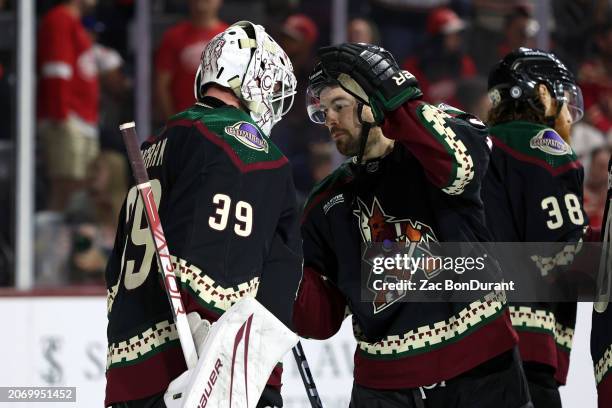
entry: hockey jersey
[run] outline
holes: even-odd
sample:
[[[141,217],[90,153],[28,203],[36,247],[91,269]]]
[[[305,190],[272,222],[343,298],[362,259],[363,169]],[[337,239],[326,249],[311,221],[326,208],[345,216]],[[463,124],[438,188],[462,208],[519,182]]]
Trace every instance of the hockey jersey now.
[[[584,228],[588,223],[582,207],[583,187],[583,169],[571,147],[551,128],[530,122],[515,121],[493,126],[490,130],[493,147],[489,168],[483,184],[482,196],[485,206],[488,226],[497,242],[576,242],[582,239]],[[563,385],[566,380],[576,316],[576,302],[550,303],[535,303],[511,303],[510,309],[513,325],[519,334],[519,347],[523,361],[545,364],[555,368],[555,380]],[[537,266],[527,258],[523,261],[515,259],[516,268],[532,271],[528,274],[536,278],[542,276]],[[504,270],[508,279],[513,279],[512,270]]]
[[[195,311],[212,323],[240,297],[255,297],[285,324],[291,327],[291,313],[301,275],[302,263],[298,213],[290,168],[287,160],[244,111],[225,105],[212,97],[171,118],[160,135],[142,144],[142,152],[169,247],[187,313]],[[153,242],[148,231],[141,201],[134,186],[129,192],[122,208],[115,244],[106,272],[108,295],[108,340],[106,404],[143,398],[164,391],[170,382],[186,369],[174,323],[155,259]],[[280,388],[280,365],[272,375],[269,384]]]
[[[598,407],[605,408],[609,406],[612,402],[612,304],[609,303],[605,311],[601,314],[594,309],[592,317],[591,348],[591,354],[593,359],[595,376],[598,394]],[[608,192],[606,208],[601,228],[602,236],[606,246],[609,248],[610,244],[609,236],[611,232],[612,224],[612,218],[609,222],[607,217],[612,217],[610,210],[610,200],[612,200],[612,158],[608,165]],[[609,269],[606,273],[610,273]]]
[[[443,302],[433,303],[406,302],[406,292],[380,292],[370,301],[363,301],[360,273],[363,266],[362,245],[377,242],[415,243],[420,246],[432,242],[476,242],[488,240],[480,194],[480,184],[488,162],[487,132],[481,121],[463,113],[457,117],[416,99],[406,103],[386,116],[382,129],[385,136],[396,140],[393,150],[385,156],[359,165],[350,160],[316,186],[306,204],[302,220],[304,275],[294,309],[294,323],[300,335],[321,339],[328,338],[338,330],[346,314],[352,314],[354,333],[358,343],[354,358],[354,376],[356,384],[377,389],[392,389],[425,386],[455,377],[513,347],[517,337],[512,329],[503,294],[462,303]]]

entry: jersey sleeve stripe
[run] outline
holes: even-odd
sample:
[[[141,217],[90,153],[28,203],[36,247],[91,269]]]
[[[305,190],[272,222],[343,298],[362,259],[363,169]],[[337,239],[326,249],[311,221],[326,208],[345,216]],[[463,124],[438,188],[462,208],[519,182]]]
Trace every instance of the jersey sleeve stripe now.
[[[472,158],[463,142],[450,127],[446,124],[445,119],[451,116],[443,111],[432,105],[422,104],[418,110],[418,116],[430,131],[431,134],[443,145],[449,156],[455,158],[451,162],[451,172],[448,180],[442,190],[449,195],[457,195],[462,194],[466,187],[474,177],[474,166]]]
[[[60,61],[52,61],[44,64],[41,69],[41,73],[43,78],[57,78],[66,80],[70,80],[73,75],[73,71],[71,66],[67,63]]]
[[[612,345],[607,348],[603,355],[595,365],[595,377],[598,385],[603,381],[605,377],[612,377]]]

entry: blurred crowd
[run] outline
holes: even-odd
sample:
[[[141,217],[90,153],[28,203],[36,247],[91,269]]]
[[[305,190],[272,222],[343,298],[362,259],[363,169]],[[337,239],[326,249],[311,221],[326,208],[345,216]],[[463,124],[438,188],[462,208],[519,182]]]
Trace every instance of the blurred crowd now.
[[[131,180],[117,125],[134,119],[135,54],[139,41],[134,35],[135,0],[41,0],[37,3],[37,99],[36,272],[38,285],[101,284],[107,255],[112,248],[118,214]],[[517,47],[544,45],[556,52],[577,76],[584,95],[585,117],[573,130],[573,146],[585,168],[585,208],[593,225],[600,224],[607,188],[607,165],[612,137],[612,20],[609,0],[561,0],[546,2],[519,0],[349,0],[346,40],[378,44],[390,50],[405,69],[416,75],[427,101],[448,103],[486,119],[490,104],[487,93],[487,70],[504,55]],[[272,139],[291,160],[299,201],[303,201],[314,184],[332,171],[344,158],[337,156],[324,128],[310,123],[305,112],[305,89],[317,46],[330,44],[332,17],[331,3],[326,0],[152,0],[153,80],[151,84],[153,128],[160,128],[168,117],[194,103],[193,82],[202,49],[211,38],[234,21],[247,18],[265,26],[281,44],[293,62],[299,88],[292,111],[273,130]],[[0,19],[7,34],[0,41],[0,186],[5,191],[14,191],[14,164],[11,158],[15,143],[15,1],[0,0]],[[0,196],[0,285],[11,284],[13,201],[11,193]],[[547,3],[551,10],[541,10]]]

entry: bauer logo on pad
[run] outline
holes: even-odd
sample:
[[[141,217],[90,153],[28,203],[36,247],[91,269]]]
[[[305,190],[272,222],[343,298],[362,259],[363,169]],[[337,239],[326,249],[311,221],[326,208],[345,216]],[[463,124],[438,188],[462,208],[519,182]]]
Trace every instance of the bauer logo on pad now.
[[[224,130],[229,135],[234,137],[241,143],[251,149],[268,153],[268,143],[261,134],[255,125],[244,121],[240,121],[230,126],[226,126]]]
[[[533,149],[538,149],[544,152],[552,155],[561,156],[572,152],[571,148],[553,129],[544,129],[536,134],[530,141],[530,147]]]

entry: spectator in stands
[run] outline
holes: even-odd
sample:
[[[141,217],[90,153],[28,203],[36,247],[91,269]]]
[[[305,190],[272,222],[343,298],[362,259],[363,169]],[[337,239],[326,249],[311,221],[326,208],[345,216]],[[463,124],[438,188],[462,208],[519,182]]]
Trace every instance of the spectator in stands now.
[[[494,32],[478,26],[472,27],[472,32],[470,37],[471,49],[469,50],[476,63],[478,71],[483,75],[487,75],[491,66],[492,66],[510,52],[520,47],[528,47],[533,48],[536,46],[535,37],[538,32],[540,27],[538,22],[532,16],[533,7],[527,3],[518,3],[513,5],[503,4],[498,4],[499,11],[505,13],[492,17],[495,21],[500,21],[500,26],[504,29],[500,32]],[[491,52],[492,47],[496,47],[497,52]]]
[[[449,6],[453,3],[461,3],[460,1],[442,0],[370,0],[371,8],[371,17],[380,29],[382,46],[391,52],[399,62],[411,56],[417,54],[426,39],[426,24],[427,16],[436,8]]]
[[[347,41],[357,43],[359,42],[380,45],[380,34],[378,28],[375,23],[370,20],[365,18],[357,17],[350,20],[347,30]]]
[[[99,146],[97,125],[98,117],[98,85],[97,70],[93,56],[92,42],[79,19],[95,6],[96,0],[67,0],[48,11],[42,19],[38,33],[38,44],[37,67],[39,82],[37,102],[40,135],[50,184],[50,195],[49,209],[56,211],[64,210],[67,198],[83,184],[89,163],[98,154]]]
[[[130,112],[132,103],[129,92],[132,88],[132,81],[123,73],[124,60],[117,50],[99,43],[97,37],[106,30],[105,24],[92,16],[87,16],[82,21],[92,40],[94,57],[98,72],[100,88],[99,117],[100,144],[102,149],[109,148],[123,152],[123,143],[120,135],[117,131],[119,125],[133,117]]]
[[[485,121],[491,108],[491,102],[488,95],[487,86],[487,79],[478,76],[458,81],[456,95],[457,107],[465,111],[473,114]]]
[[[584,209],[588,216],[590,225],[595,228],[601,227],[602,219],[606,201],[608,184],[608,173],[607,168],[610,157],[610,148],[606,146],[591,151],[590,169],[584,184]]]
[[[611,131],[612,127],[612,22],[609,21],[605,24],[597,28],[595,35],[595,44],[597,48],[597,53],[592,59],[587,61],[580,67],[578,79],[583,93],[585,110],[585,118],[587,122],[595,127],[605,134]]]
[[[516,13],[517,9],[523,7],[530,12],[533,0],[472,0],[472,10],[469,30],[467,34],[468,37],[466,42],[469,46],[468,52],[475,62],[479,73],[484,76],[488,76],[491,66],[499,60],[506,54],[500,55],[500,45],[505,42],[506,30],[509,17]]]
[[[612,3],[608,0],[556,0],[549,3],[554,21],[552,36],[555,54],[560,57],[572,71],[576,72],[584,60],[589,57],[590,49],[587,41],[594,28],[597,30],[611,20]]]
[[[475,76],[476,70],[474,63],[464,50],[462,37],[466,24],[455,12],[448,8],[438,8],[427,17],[427,43],[423,48],[423,54],[419,57],[413,57],[404,62],[404,68],[415,75],[423,92],[425,100],[432,103],[444,102],[454,105],[458,104],[455,98],[457,81]]]
[[[570,142],[572,149],[581,163],[584,169],[584,177],[586,180],[589,176],[588,174],[590,170],[591,154],[594,150],[604,147],[607,143],[603,133],[585,120],[582,120],[572,126],[571,133],[571,142]]]
[[[531,7],[524,5],[518,5],[505,17],[504,26],[504,37],[502,43],[498,46],[497,60],[491,61],[491,65],[501,59],[506,55],[517,48],[524,47],[535,48],[535,36],[539,30],[539,24],[532,16]]]
[[[159,113],[163,121],[173,114],[183,110],[195,103],[193,85],[202,50],[210,39],[227,28],[229,25],[219,19],[218,14],[223,0],[189,0],[189,19],[173,26],[165,32],[158,48],[155,61],[156,73],[155,85],[157,96],[156,101],[159,105]]]
[[[112,250],[116,231],[116,224],[122,204],[128,188],[128,176],[126,160],[122,155],[113,151],[107,150],[101,152],[91,165],[88,172],[88,181],[87,188],[72,194],[66,214],[66,221],[72,228],[71,281],[79,283],[103,283],[103,272],[109,255]]]
[[[318,38],[318,30],[314,21],[309,17],[303,14],[294,14],[287,17],[283,23],[278,37],[280,45],[286,52],[292,62],[297,82],[297,91],[293,107],[283,120],[274,126],[271,136],[275,143],[291,161],[297,191],[307,194],[313,184],[309,162],[309,145],[314,141],[327,137],[326,133],[321,131],[320,127],[313,124],[303,115],[306,109],[304,98],[298,96],[305,95],[308,76],[312,69],[314,59],[314,46]]]

